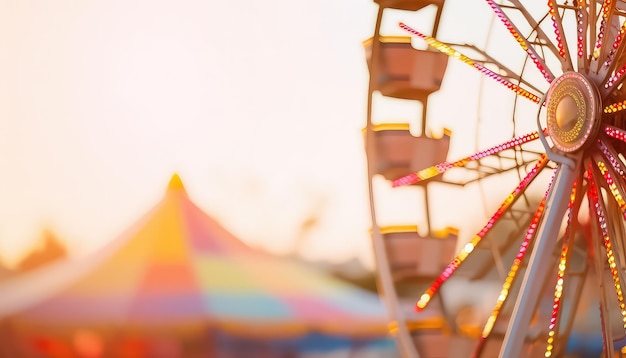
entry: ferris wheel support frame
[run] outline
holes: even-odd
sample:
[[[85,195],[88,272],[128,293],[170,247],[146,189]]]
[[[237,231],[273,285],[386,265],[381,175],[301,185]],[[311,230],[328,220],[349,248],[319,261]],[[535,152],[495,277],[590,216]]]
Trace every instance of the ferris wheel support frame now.
[[[558,167],[554,178],[554,182],[547,199],[545,209],[547,213],[540,223],[537,235],[537,240],[530,257],[528,267],[523,278],[520,290],[502,345],[499,356],[501,358],[517,357],[522,350],[523,343],[529,327],[533,312],[540,296],[541,287],[549,271],[549,264],[552,253],[551,246],[556,243],[561,225],[561,221],[568,207],[568,198],[571,194],[569,190],[572,186],[577,177],[577,169],[582,161],[581,156],[574,159],[575,167],[563,164]]]
[[[400,350],[404,358],[420,358],[407,327],[401,309],[391,273],[387,270],[379,268],[389,267],[389,263],[385,253],[386,249],[382,234],[376,222],[376,212],[374,204],[373,189],[373,179],[375,175],[375,169],[377,160],[372,119],[373,93],[379,73],[379,59],[376,55],[380,46],[380,29],[384,10],[384,6],[379,6],[376,21],[372,44],[372,54],[368,93],[366,136],[368,183],[370,210],[372,221],[372,238],[376,264],[378,268],[377,280],[379,288],[383,291],[383,295],[389,315],[396,323],[395,339]]]

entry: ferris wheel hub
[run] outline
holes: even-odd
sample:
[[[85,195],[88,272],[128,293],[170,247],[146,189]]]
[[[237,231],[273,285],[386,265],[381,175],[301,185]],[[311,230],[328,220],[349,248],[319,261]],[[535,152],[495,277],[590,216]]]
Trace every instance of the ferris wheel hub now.
[[[598,89],[591,81],[581,74],[576,72],[567,72],[553,81],[547,93],[547,130],[556,148],[564,152],[574,152],[584,147],[587,143],[592,142],[598,132],[601,116],[601,101]]]

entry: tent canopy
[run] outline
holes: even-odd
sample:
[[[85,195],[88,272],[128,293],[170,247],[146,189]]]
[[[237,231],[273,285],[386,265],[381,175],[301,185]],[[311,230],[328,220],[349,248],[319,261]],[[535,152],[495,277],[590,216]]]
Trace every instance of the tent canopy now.
[[[191,201],[178,175],[173,175],[163,199],[139,221],[98,255],[78,263],[69,263],[33,275],[32,280],[49,286],[48,292],[40,291],[41,300],[28,305],[12,316],[14,320],[36,325],[73,326],[161,326],[199,324],[215,326],[230,333],[260,336],[293,335],[314,332],[351,336],[383,336],[387,334],[387,316],[378,296],[311,269],[299,263],[252,249],[230,233]],[[55,287],[41,279],[47,275],[67,284]],[[13,288],[5,287],[6,292],[23,289],[25,284],[16,284]],[[10,310],[6,305],[0,316]]]

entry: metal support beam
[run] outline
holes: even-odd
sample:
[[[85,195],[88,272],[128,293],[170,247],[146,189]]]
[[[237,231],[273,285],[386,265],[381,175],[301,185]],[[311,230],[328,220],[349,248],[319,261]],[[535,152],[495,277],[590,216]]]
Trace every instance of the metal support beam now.
[[[557,242],[560,228],[569,203],[569,198],[573,184],[576,179],[582,160],[578,156],[573,167],[568,165],[560,164],[556,174],[546,202],[545,213],[539,225],[536,242],[527,267],[516,302],[499,355],[500,358],[512,358],[520,356],[534,310],[538,301],[543,283],[549,268],[550,258],[553,253],[554,246]]]

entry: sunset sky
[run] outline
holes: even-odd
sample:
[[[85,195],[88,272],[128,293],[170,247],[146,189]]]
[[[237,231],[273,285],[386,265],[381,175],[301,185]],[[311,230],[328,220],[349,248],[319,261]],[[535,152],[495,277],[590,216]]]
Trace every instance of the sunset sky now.
[[[362,42],[372,35],[377,7],[372,0],[258,1],[150,0],[28,1],[0,0],[0,225],[0,258],[11,263],[39,238],[43,229],[51,229],[77,254],[93,251],[116,237],[161,199],[172,173],[179,173],[193,201],[248,244],[282,254],[295,250],[307,259],[341,261],[355,256],[371,267],[365,162],[361,129],[365,124],[368,75]],[[478,75],[451,60],[444,87],[452,97],[435,96],[432,100],[432,130],[453,129],[453,156],[467,155],[476,146],[474,134],[468,142],[455,139],[454,133],[464,133],[476,121],[466,115],[476,112]],[[484,1],[447,1],[443,37],[484,38],[490,21],[479,22],[479,14],[491,14]],[[395,119],[416,108],[388,106],[381,114]],[[478,137],[483,146],[502,138],[496,135]],[[496,97],[489,112],[498,115],[502,104]],[[387,32],[404,35],[394,23],[386,23]],[[496,134],[501,118],[488,125]],[[302,225],[316,217],[315,226]]]

